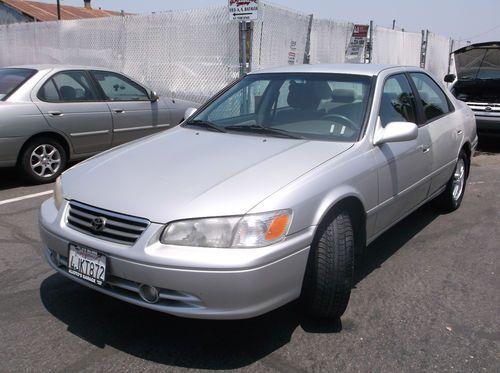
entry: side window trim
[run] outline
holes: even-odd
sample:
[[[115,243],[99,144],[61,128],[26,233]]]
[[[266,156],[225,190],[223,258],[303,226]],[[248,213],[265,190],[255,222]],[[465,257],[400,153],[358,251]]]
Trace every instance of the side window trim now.
[[[424,110],[418,90],[413,80],[410,75],[411,72],[406,72],[404,73],[406,77],[406,78],[409,83],[414,95],[418,122],[416,123],[418,127],[422,127],[426,125],[427,123],[425,119],[425,115]]]
[[[405,74],[407,74],[411,84],[415,91],[416,97],[418,97],[418,101],[417,105],[421,108],[422,112],[423,125],[427,125],[452,113],[456,110],[454,106],[449,99],[448,95],[444,92],[440,85],[435,82],[435,80],[426,73],[421,71],[409,71]],[[428,77],[431,81],[435,83],[435,84],[442,93],[446,100],[449,111],[438,116],[434,117],[429,120],[426,119],[420,96],[417,89],[412,77],[411,78],[411,74],[421,74]]]
[[[102,98],[103,102],[145,102],[149,101],[149,97],[148,90],[140,84],[125,76],[119,73],[107,70],[89,70],[88,72],[91,78],[93,83],[98,87],[99,93]],[[116,76],[126,82],[140,91],[142,91],[147,99],[148,100],[115,100],[109,99],[102,88],[97,79],[94,75],[95,72],[100,73],[104,73]]]
[[[44,82],[38,90],[36,96],[40,101],[48,103],[55,103],[59,104],[70,103],[74,103],[101,102],[101,96],[97,90],[96,90],[92,80],[89,80],[89,84],[90,84],[89,88],[92,89],[97,99],[93,100],[85,100],[65,101],[61,100],[61,96],[59,90],[53,78],[60,74],[74,72],[81,73],[88,79],[89,79],[88,75],[86,70],[62,70],[56,72],[49,77]],[[42,95],[41,93],[45,86],[48,82],[52,82],[57,92],[59,97],[59,101],[55,101],[47,100],[41,97]]]
[[[382,103],[382,98],[384,89],[386,84],[389,79],[399,76],[403,76],[406,80],[412,92],[415,103],[416,119],[417,119],[416,124],[420,127],[423,120],[423,116],[421,117],[418,109],[418,105],[416,101],[417,96],[415,96],[415,91],[413,88],[412,82],[408,78],[407,73],[403,71],[399,71],[401,72],[396,72],[386,76],[383,82],[382,87],[378,109],[377,116],[379,116]]]

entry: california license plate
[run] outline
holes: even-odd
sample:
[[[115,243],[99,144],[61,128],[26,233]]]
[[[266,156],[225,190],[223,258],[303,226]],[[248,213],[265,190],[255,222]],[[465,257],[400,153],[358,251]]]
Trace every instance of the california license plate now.
[[[106,257],[102,254],[90,249],[83,248],[69,243],[68,272],[73,275],[97,285],[101,286],[105,283],[106,269]]]

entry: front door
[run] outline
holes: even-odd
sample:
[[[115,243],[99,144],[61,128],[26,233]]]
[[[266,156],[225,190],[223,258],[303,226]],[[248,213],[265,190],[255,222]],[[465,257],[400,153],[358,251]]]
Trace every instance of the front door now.
[[[113,116],[113,146],[117,145],[154,133],[167,128],[170,126],[170,114],[168,109],[159,101],[151,102],[148,93],[143,87],[124,76],[113,72],[103,71],[92,71],[92,75],[103,93],[110,110]]]
[[[374,148],[378,166],[379,194],[379,207],[377,215],[376,232],[380,231],[398,220],[427,198],[430,183],[431,161],[430,135],[426,126],[421,126],[418,130],[418,136],[415,140],[400,142],[386,143]],[[385,81],[379,112],[379,126],[384,126],[390,122],[417,122],[416,107],[415,100],[411,88],[405,75],[399,74],[390,77]]]

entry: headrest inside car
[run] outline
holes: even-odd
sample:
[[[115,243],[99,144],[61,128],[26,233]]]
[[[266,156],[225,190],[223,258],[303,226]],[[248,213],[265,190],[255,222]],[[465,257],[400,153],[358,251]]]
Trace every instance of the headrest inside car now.
[[[332,97],[332,101],[338,103],[351,103],[353,102],[355,98],[354,91],[349,89],[333,89],[331,97]]]
[[[321,100],[321,95],[315,88],[314,84],[309,82],[303,83],[298,83],[294,81],[290,81],[289,89],[289,93],[287,98],[287,102],[289,106],[295,109],[312,110],[316,110]]]

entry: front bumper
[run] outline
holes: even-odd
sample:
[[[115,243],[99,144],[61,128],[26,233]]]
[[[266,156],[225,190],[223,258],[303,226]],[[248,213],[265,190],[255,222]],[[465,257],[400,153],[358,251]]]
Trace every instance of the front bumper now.
[[[50,199],[42,204],[39,217],[40,230],[47,260],[56,271],[76,282],[124,301],[155,310],[184,317],[215,319],[239,319],[253,317],[275,309],[299,297],[311,242],[314,234],[314,226],[291,236],[279,243],[265,248],[251,249],[219,249],[167,246],[158,242],[163,225],[152,223],[132,247],[99,239],[74,230],[66,225],[67,201],[58,212],[53,205],[54,200]],[[108,276],[105,286],[97,286],[67,273],[68,248],[70,243],[96,250],[106,255]],[[140,284],[152,285],[160,290],[160,300],[156,303],[146,303],[139,295]]]

